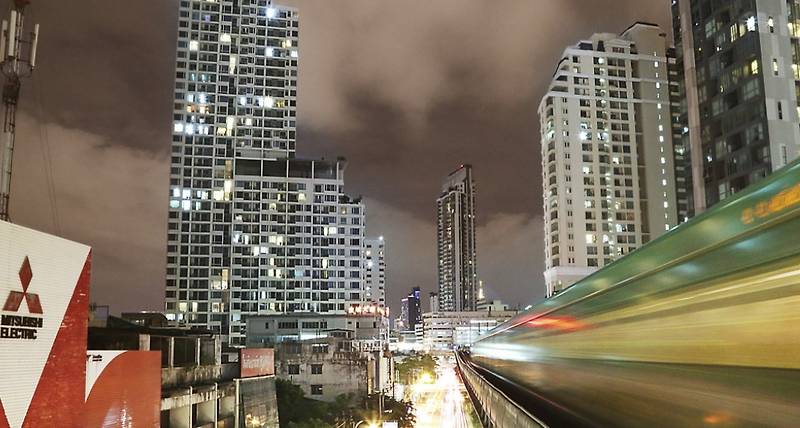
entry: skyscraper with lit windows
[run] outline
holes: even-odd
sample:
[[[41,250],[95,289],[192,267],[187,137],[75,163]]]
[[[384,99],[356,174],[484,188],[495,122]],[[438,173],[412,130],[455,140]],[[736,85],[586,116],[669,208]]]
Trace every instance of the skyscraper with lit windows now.
[[[345,313],[348,307],[364,303],[364,205],[344,195],[345,161],[295,159],[298,41],[298,11],[263,0],[180,0],[170,179],[165,313],[169,319],[183,326],[210,328],[235,347],[244,345],[247,315],[298,312]]]
[[[438,285],[439,307],[440,311],[475,311],[478,297],[478,287],[476,257],[475,222],[475,191],[471,165],[462,165],[443,180],[441,194],[437,200],[438,214],[437,240],[438,256]]]
[[[690,215],[698,214],[790,162],[800,154],[800,23],[800,0],[741,0],[702,1],[698,0],[673,0],[672,7],[680,99],[678,120],[682,128],[679,143],[686,148],[685,165]]]
[[[545,256],[545,279],[548,296],[558,293],[582,278],[662,234],[678,223],[685,210],[683,186],[675,184],[682,181],[681,148],[673,145],[673,134],[680,131],[673,127],[671,102],[675,85],[670,83],[672,55],[663,32],[655,25],[637,22],[620,35],[599,34],[566,49],[556,68],[550,87],[539,107],[543,177]]]

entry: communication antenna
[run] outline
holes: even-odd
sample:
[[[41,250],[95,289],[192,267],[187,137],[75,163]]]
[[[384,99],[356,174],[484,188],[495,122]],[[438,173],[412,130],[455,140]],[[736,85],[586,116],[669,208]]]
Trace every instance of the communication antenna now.
[[[13,0],[15,9],[11,11],[10,21],[2,21],[2,30],[0,36],[0,68],[6,77],[6,81],[2,91],[2,98],[5,109],[5,117],[2,138],[0,142],[0,195],[0,221],[9,221],[9,202],[15,131],[16,111],[20,88],[20,77],[26,77],[31,75],[35,65],[36,49],[38,41],[39,25],[35,24],[33,32],[24,32],[24,10],[31,0]]]

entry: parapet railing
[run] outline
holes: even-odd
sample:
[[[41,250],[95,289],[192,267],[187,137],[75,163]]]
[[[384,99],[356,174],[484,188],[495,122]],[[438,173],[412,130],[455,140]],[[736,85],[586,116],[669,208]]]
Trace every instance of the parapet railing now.
[[[477,373],[470,363],[466,362],[459,353],[456,353],[458,366],[463,380],[475,407],[479,414],[483,428],[502,428],[506,427],[525,428],[549,428],[548,426],[513,401],[504,393],[489,382],[484,377]]]

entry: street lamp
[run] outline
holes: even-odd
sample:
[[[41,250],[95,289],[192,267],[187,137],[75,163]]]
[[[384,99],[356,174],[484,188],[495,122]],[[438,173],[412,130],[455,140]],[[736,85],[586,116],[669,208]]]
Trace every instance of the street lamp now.
[[[363,423],[367,421],[361,420],[354,424],[353,428],[357,428]],[[378,428],[378,425],[373,423],[370,423],[368,422],[367,428]]]

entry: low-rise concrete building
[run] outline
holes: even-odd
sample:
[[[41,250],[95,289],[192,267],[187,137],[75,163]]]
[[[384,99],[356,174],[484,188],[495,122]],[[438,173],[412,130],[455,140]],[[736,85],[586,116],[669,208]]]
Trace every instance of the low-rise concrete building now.
[[[108,317],[108,324],[106,328],[90,327],[88,335],[88,350],[138,350],[161,351],[161,428],[235,428],[258,420],[258,426],[278,428],[279,424],[275,389],[274,358],[252,357],[244,350],[238,350],[237,357],[232,361],[223,361],[222,345],[218,337],[209,331],[195,330],[150,328],[129,323],[114,317]]]
[[[348,314],[330,315],[311,313],[250,316],[247,321],[247,348],[276,348],[276,374],[278,378],[288,380],[297,385],[311,398],[331,402],[338,394],[353,393],[360,395],[382,391],[391,387],[393,368],[391,359],[388,355],[388,314],[378,307],[351,307]]]
[[[431,351],[449,350],[456,346],[470,345],[481,335],[516,315],[518,311],[467,311],[463,312],[431,312],[423,314],[423,341],[425,349]]]
[[[333,401],[337,395],[351,393],[360,396],[388,389],[392,365],[387,353],[380,351],[363,351],[357,348],[357,341],[334,337],[328,337],[301,341],[286,341],[275,344],[276,366],[276,376],[280,379],[288,380],[302,389],[308,397],[322,401]]]

